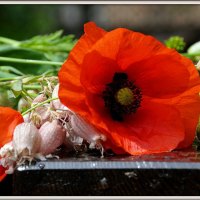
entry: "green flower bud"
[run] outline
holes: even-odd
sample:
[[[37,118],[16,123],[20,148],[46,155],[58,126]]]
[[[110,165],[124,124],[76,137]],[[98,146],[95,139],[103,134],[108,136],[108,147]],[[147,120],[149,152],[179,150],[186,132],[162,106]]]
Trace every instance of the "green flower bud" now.
[[[177,50],[178,52],[182,52],[184,49],[186,45],[186,44],[183,37],[177,36],[173,36],[168,39],[164,41],[166,46],[169,48]]]

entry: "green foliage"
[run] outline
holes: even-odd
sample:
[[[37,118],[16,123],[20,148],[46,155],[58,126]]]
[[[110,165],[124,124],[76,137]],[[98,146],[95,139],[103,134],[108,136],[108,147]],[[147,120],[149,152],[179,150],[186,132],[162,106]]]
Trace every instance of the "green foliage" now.
[[[3,37],[0,37],[0,56],[18,58],[38,60],[44,60],[60,62],[64,62],[76,42],[73,35],[62,36],[62,30],[54,32],[48,35],[39,35],[23,41],[18,41]],[[56,67],[51,66],[47,65],[35,65],[35,66],[28,64],[20,64],[16,63],[11,66],[19,70],[23,73],[28,74],[38,75],[47,71],[48,70],[53,70],[58,71],[60,66]],[[10,63],[4,63],[0,62],[0,65],[10,65]],[[0,68],[0,72],[2,71]]]
[[[44,85],[47,86],[46,78],[49,78],[56,75],[61,65],[67,57],[76,42],[73,35],[62,36],[63,31],[60,30],[50,34],[46,35],[38,35],[26,40],[21,41],[17,41],[9,38],[0,37],[0,87],[0,106],[8,106],[12,107],[16,109],[18,102],[22,97],[28,101],[30,98],[34,98],[34,94],[30,93],[29,89],[38,93],[42,89]]]
[[[57,61],[64,61],[73,47],[76,41],[74,40],[74,36],[72,35],[62,36],[63,31],[61,30],[54,33],[47,35],[39,35],[32,38],[28,40],[22,41],[19,46],[22,48],[29,49],[42,53],[44,57],[48,60]]]
[[[165,40],[165,45],[169,48],[171,48],[177,50],[179,52],[183,52],[184,48],[185,48],[186,44],[183,37],[177,36],[173,36],[169,38],[170,39]]]
[[[59,28],[63,26],[59,23],[58,17],[58,13],[60,8],[60,5],[22,5],[6,4],[8,5],[0,5],[0,18],[1,20],[0,35],[3,36],[20,40],[23,40],[31,37],[35,35],[53,32],[54,30],[58,30]]]
[[[11,86],[11,89],[13,93],[15,98],[19,97],[23,89],[22,81],[21,80],[17,80],[13,82]]]

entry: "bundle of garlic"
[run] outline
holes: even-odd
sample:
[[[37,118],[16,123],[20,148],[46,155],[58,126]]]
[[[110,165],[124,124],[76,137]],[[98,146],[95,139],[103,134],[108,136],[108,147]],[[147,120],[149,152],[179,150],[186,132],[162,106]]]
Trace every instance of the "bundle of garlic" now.
[[[15,167],[22,164],[27,160],[30,162],[34,159],[44,160],[48,158],[55,157],[55,153],[58,147],[63,146],[67,152],[71,152],[72,150],[79,151],[83,151],[83,148],[88,147],[86,148],[96,149],[100,150],[102,157],[103,155],[103,148],[101,142],[106,140],[106,138],[103,134],[99,132],[91,125],[79,116],[70,110],[62,104],[58,98],[58,93],[59,85],[56,85],[52,91],[51,97],[44,92],[38,95],[31,103],[30,108],[35,108],[23,116],[24,122],[16,126],[13,135],[13,141],[3,146],[0,150],[0,163],[3,167],[7,169],[6,173],[13,173]],[[27,102],[23,99],[20,103],[25,103],[27,107]],[[48,103],[48,98],[55,99],[49,102]]]

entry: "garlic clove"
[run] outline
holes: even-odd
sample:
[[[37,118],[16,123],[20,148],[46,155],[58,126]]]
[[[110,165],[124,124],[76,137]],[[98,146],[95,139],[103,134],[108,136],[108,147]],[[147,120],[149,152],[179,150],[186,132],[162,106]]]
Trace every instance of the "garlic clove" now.
[[[12,141],[8,143],[7,143],[1,148],[0,149],[0,156],[1,158],[6,157],[12,156],[14,151],[13,145]]]
[[[36,108],[32,112],[30,117],[33,122],[37,128],[40,128],[42,124],[44,124],[46,121],[51,120],[51,117],[50,104],[47,104],[47,103],[43,105]],[[39,95],[33,100],[32,105],[33,106],[43,102],[46,100],[47,100],[47,98],[45,94],[41,94]]]
[[[29,122],[31,121],[30,117],[30,113],[28,113],[23,116],[24,122],[28,123]]]
[[[79,116],[75,114],[73,115],[72,115],[70,120],[72,129],[74,132],[74,133],[80,137],[81,137],[90,143],[94,143],[101,140],[104,141],[106,140],[106,136],[101,133],[90,124],[84,120],[84,119]]]
[[[13,145],[16,156],[28,156],[33,155],[38,152],[40,145],[41,138],[38,130],[33,123],[22,123],[18,125],[17,125],[14,131],[13,138]]]
[[[68,108],[61,103],[59,99],[58,99],[56,100],[55,100],[51,102],[51,106],[56,110],[70,110]],[[59,84],[57,84],[54,89],[52,94],[52,98],[58,98]]]
[[[37,128],[40,128],[42,124],[44,124],[46,122],[51,120],[51,113],[49,105],[43,105],[45,106],[38,107],[33,111],[32,111],[31,115],[31,119]]]
[[[18,108],[17,108],[19,112],[22,112],[27,109],[31,107],[29,106],[31,106],[29,102],[23,98],[21,98],[18,103]]]
[[[39,95],[33,100],[32,105],[39,104],[37,103],[41,103],[46,100],[47,100],[47,96],[46,98],[45,94],[41,94]]]
[[[62,143],[63,144],[66,133],[64,129],[62,127],[58,122],[57,120],[54,120],[51,122],[48,121],[43,124],[39,130],[39,133],[41,137],[41,142],[39,150],[40,153],[44,155],[47,155],[54,152],[58,146],[59,147]]]

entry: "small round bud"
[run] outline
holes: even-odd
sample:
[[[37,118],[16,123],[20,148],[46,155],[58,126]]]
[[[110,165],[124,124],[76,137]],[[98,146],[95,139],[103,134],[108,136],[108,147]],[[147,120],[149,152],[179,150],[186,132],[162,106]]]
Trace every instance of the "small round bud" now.
[[[173,36],[171,37],[167,40],[165,41],[165,45],[169,48],[171,48],[177,50],[178,52],[182,52],[184,49],[186,45],[186,44],[183,37],[177,36]]]

